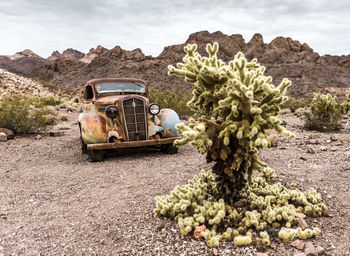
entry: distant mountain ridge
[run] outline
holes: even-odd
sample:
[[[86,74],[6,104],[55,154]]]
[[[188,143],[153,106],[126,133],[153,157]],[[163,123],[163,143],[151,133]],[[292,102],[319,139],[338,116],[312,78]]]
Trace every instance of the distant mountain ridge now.
[[[152,89],[176,90],[179,85],[189,89],[183,79],[167,76],[167,66],[179,62],[184,57],[183,47],[189,43],[198,43],[198,50],[201,54],[205,54],[205,45],[209,43],[218,42],[220,46],[218,56],[225,61],[231,60],[238,51],[242,51],[248,59],[257,58],[259,62],[267,67],[266,74],[272,76],[276,85],[286,76],[294,83],[289,92],[296,95],[309,94],[315,91],[333,90],[334,93],[350,87],[350,55],[335,56],[327,55],[321,56],[306,44],[289,38],[277,37],[269,43],[264,43],[262,34],[255,34],[247,44],[241,34],[226,35],[219,31],[212,33],[201,31],[190,35],[186,42],[182,44],[167,46],[158,57],[145,56],[139,48],[129,51],[117,46],[112,49],[107,49],[101,46],[92,49],[86,54],[70,48],[61,53],[56,51],[46,60],[27,49],[12,56],[0,56],[0,68],[6,69],[12,72],[31,77],[39,80],[52,82],[71,89],[79,89],[89,79],[100,77],[134,77],[146,80]]]

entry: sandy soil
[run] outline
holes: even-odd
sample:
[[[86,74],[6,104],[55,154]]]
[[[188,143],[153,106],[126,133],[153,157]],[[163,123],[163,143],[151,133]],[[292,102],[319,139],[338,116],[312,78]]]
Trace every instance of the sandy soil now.
[[[38,141],[35,136],[21,137],[0,144],[0,255],[212,255],[256,255],[256,249],[252,246],[244,248],[237,248],[231,243],[223,243],[214,250],[206,247],[204,241],[198,241],[190,237],[185,238],[180,235],[176,224],[166,219],[153,219],[154,196],[169,193],[176,185],[185,183],[202,169],[210,169],[203,156],[197,153],[195,149],[189,146],[180,149],[178,155],[165,155],[155,150],[129,150],[110,154],[102,163],[88,163],[86,155],[81,155],[76,118],[77,114],[73,114],[66,124],[65,136],[59,137],[42,136]],[[293,140],[283,139],[279,141],[277,147],[263,150],[261,157],[278,173],[278,180],[287,185],[294,182],[303,190],[314,187],[319,190],[330,209],[331,217],[313,219],[307,218],[309,226],[322,228],[322,234],[311,243],[324,247],[327,255],[350,255],[350,160],[347,155],[350,150],[350,125],[336,133],[326,133],[308,132],[301,129],[301,120],[292,114],[287,114],[284,118],[287,122],[287,127],[297,134],[297,138]],[[268,255],[294,255],[298,250],[275,239],[272,247],[267,250]],[[315,150],[315,154],[309,154],[306,149],[307,144]]]

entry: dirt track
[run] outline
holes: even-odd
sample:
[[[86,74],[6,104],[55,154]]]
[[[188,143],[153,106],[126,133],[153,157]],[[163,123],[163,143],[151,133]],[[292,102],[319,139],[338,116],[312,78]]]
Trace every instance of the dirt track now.
[[[205,163],[205,159],[189,146],[180,149],[178,155],[165,155],[155,150],[131,150],[109,155],[103,163],[90,163],[86,161],[86,155],[81,155],[75,114],[69,122],[71,128],[65,131],[65,137],[53,137],[43,136],[39,141],[33,136],[19,138],[0,144],[0,255],[191,255],[211,254],[213,250],[207,248],[203,242],[181,237],[175,224],[169,220],[153,219],[154,196],[169,193],[176,185],[184,183],[203,168],[207,170],[211,167]],[[327,255],[350,255],[350,162],[346,154],[350,149],[349,125],[338,133],[330,134],[301,131],[300,120],[289,113],[285,118],[289,128],[296,133],[297,139],[290,141],[284,138],[278,147],[264,150],[260,156],[278,173],[281,182],[287,185],[294,181],[302,191],[312,186],[319,189],[333,217],[313,219],[307,218],[308,224],[313,227],[318,226],[322,229],[322,234],[311,242],[325,248]],[[223,243],[217,250],[218,254],[235,255],[255,255],[254,247],[238,248],[229,243]],[[267,250],[268,255],[291,255],[298,250],[288,245],[284,245],[277,240],[273,243],[276,248]],[[315,154],[306,153],[306,145],[312,138],[320,143],[310,145],[316,150]],[[321,146],[326,147],[327,151],[322,151]],[[332,135],[333,141],[327,142]]]

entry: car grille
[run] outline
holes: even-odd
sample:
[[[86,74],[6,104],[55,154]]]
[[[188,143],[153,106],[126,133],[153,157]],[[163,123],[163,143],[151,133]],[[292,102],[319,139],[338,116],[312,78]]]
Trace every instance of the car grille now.
[[[147,132],[146,115],[145,105],[144,101],[136,98],[130,98],[123,101],[123,107],[124,117],[126,128],[127,133],[128,141],[131,141],[146,140],[147,136]]]

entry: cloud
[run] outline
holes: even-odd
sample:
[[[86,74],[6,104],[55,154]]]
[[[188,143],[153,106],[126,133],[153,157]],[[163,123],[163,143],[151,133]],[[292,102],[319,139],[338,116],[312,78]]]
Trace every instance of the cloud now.
[[[141,48],[145,54],[159,55],[164,46],[185,42],[190,33],[208,29],[211,33],[219,30],[226,34],[242,34],[247,42],[257,32],[262,34],[266,43],[278,36],[287,36],[299,41],[308,43],[318,53],[345,54],[350,54],[350,39],[348,31],[350,22],[350,2],[335,0],[331,2],[322,0],[291,0],[287,1],[267,0],[256,1],[250,0],[236,0],[232,1],[206,0],[201,1],[189,0],[170,1],[164,0],[143,1],[139,0],[74,0],[30,0],[0,1],[0,54],[10,54],[28,48],[45,57],[49,56],[56,49],[62,51],[70,47],[86,52],[92,47],[99,45],[109,48],[119,45],[125,49]]]

